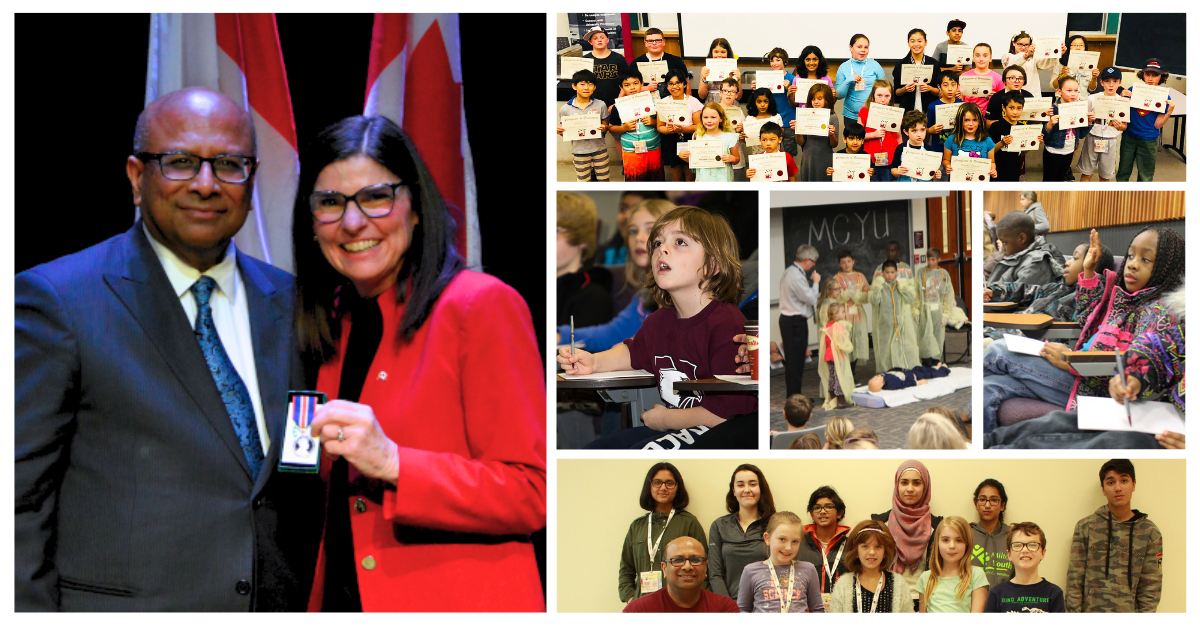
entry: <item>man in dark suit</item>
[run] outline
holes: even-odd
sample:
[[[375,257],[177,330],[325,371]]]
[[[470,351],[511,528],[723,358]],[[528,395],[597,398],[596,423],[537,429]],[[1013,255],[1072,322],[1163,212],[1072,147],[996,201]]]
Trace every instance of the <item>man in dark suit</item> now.
[[[15,502],[15,606],[17,610],[160,611],[304,610],[310,590],[324,515],[324,493],[318,476],[277,471],[286,418],[287,390],[305,388],[294,336],[292,277],[236,250],[231,240],[248,216],[256,165],[253,126],[249,115],[224,96],[204,89],[184,89],[153,101],[139,117],[134,154],[125,166],[142,219],[127,232],[85,250],[20,273],[15,279]]]

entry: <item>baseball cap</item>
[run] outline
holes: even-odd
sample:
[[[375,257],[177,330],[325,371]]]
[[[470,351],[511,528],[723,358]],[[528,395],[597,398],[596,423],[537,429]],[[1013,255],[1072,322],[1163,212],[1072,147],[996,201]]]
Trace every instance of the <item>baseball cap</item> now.
[[[597,33],[606,33],[601,27],[596,26],[588,30],[584,36],[584,41],[590,42],[593,35]]]
[[[950,20],[947,26],[946,30],[948,31],[956,27],[965,29],[967,23],[957,18]]]
[[[1161,74],[1165,71],[1164,70],[1160,62],[1157,58],[1149,58],[1145,63],[1145,67],[1143,72],[1148,72],[1152,71]]]
[[[1122,73],[1116,66],[1110,66],[1103,69],[1098,76],[1098,80],[1113,79],[1122,80]]]

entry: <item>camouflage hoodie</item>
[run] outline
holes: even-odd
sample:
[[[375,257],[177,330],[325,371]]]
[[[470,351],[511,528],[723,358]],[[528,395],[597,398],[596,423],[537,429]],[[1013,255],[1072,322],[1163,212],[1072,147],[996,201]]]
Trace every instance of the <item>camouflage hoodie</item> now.
[[[1095,513],[1079,521],[1074,531],[1065,591],[1066,612],[1155,612],[1161,595],[1162,575],[1162,537],[1159,530],[1144,513],[1134,510],[1134,518],[1124,522],[1115,521],[1106,505],[1100,507]]]

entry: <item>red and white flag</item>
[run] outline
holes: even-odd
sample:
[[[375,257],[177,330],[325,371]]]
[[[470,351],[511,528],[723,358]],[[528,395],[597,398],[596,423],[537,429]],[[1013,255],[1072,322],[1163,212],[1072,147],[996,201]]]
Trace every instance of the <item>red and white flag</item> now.
[[[388,117],[402,126],[419,151],[458,225],[457,246],[472,269],[480,270],[480,246],[473,166],[464,113],[458,20],[458,14],[376,14],[371,45],[364,114]]]
[[[235,238],[239,250],[290,272],[293,264],[291,241],[292,212],[299,171],[297,140],[283,57],[273,14],[152,14],[145,102],[149,103],[161,96],[184,87],[204,87],[224,94],[252,115],[257,138],[257,157],[260,163],[255,178],[253,209],[246,223]]]

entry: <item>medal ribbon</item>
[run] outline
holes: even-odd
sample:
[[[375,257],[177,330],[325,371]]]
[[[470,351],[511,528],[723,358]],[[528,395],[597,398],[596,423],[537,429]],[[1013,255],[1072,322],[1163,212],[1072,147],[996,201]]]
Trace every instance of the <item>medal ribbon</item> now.
[[[306,429],[311,423],[315,410],[316,398],[306,395],[298,395],[293,397],[292,412],[292,421],[301,429]]]
[[[791,598],[795,581],[794,572],[794,562],[789,565],[789,584],[786,598],[783,596],[781,587],[774,567],[769,558],[763,562],[768,568],[772,583],[777,595],[780,597],[780,603],[781,613],[787,613],[791,604]]]

